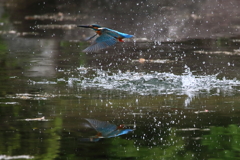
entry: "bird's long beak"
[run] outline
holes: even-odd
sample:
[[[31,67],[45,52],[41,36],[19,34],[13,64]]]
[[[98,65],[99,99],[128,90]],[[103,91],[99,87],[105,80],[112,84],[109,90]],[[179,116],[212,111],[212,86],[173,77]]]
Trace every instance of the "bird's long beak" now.
[[[88,25],[89,26],[85,25],[80,25],[76,27],[90,28],[92,28],[92,27]]]

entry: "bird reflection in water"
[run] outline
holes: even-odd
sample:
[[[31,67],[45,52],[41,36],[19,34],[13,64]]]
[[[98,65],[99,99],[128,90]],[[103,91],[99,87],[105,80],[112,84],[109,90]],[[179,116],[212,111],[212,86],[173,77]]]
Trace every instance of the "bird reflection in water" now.
[[[92,128],[97,131],[97,134],[88,138],[83,138],[79,139],[82,141],[91,142],[96,142],[100,140],[102,138],[110,138],[115,137],[126,134],[133,131],[133,129],[128,129],[123,127],[125,126],[123,124],[118,126],[105,121],[101,121],[93,119],[86,119],[89,123]]]

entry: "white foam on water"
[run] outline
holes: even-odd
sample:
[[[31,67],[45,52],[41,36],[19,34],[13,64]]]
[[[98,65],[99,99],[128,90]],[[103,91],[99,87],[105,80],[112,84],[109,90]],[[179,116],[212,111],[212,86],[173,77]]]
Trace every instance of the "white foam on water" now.
[[[233,90],[233,86],[240,86],[240,81],[235,79],[225,79],[227,78],[219,79],[218,80],[217,75],[207,75],[202,76],[194,75],[188,70],[182,75],[178,75],[171,73],[164,73],[154,72],[150,73],[136,72],[124,72],[119,71],[118,73],[109,73],[108,71],[100,70],[96,70],[95,76],[91,78],[85,77],[81,77],[80,80],[78,78],[77,83],[83,88],[87,88],[92,87],[90,88],[112,89],[126,91],[130,93],[137,93],[143,95],[148,95],[152,94],[156,95],[167,94],[182,94],[187,95],[192,98],[192,92],[205,92],[213,94],[219,94],[219,92],[230,92]],[[73,79],[71,79],[72,84]]]
[[[69,78],[67,82],[69,87],[79,87],[84,89],[89,88],[103,89],[110,90],[116,90],[125,91],[129,94],[150,95],[168,95],[173,94],[181,96],[182,95],[186,95],[184,106],[189,106],[193,99],[199,96],[217,96],[221,95],[226,96],[230,96],[234,94],[239,91],[237,86],[240,86],[240,81],[236,79],[229,79],[223,78],[221,79],[217,77],[219,75],[194,75],[186,65],[185,67],[185,71],[182,75],[178,75],[171,73],[149,72],[151,73],[139,72],[126,72],[118,71],[117,73],[113,73],[109,71],[105,71],[101,69],[92,69],[83,74],[79,72],[79,77],[75,78]]]

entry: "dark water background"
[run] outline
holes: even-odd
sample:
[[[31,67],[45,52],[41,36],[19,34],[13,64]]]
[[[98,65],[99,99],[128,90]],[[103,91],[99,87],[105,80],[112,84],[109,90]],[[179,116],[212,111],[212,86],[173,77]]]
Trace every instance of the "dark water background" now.
[[[239,127],[240,99],[240,40],[239,36],[240,20],[240,2],[236,0],[216,0],[148,1],[106,0],[100,1],[34,0],[30,1],[20,0],[0,1],[0,125],[0,159],[117,159],[240,159],[240,131]],[[83,39],[94,34],[93,31],[75,27],[80,24],[97,24],[135,35],[135,38],[97,53],[84,53],[81,51],[90,44]],[[96,142],[92,140],[95,135],[99,134],[86,118],[118,125],[124,124],[125,128],[134,130],[127,134],[111,138],[105,137]]]

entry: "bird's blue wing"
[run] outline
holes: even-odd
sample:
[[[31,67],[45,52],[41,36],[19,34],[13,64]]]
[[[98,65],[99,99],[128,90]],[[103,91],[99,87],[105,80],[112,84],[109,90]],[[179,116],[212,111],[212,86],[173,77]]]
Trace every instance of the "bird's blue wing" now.
[[[88,37],[84,40],[87,41],[88,41],[94,38],[97,34],[94,35],[90,37]]]
[[[94,119],[86,119],[97,132],[101,133],[102,137],[106,138],[110,138],[107,136],[114,131],[117,130],[117,126],[108,122],[96,120]]]
[[[117,39],[114,37],[108,34],[104,33],[102,34],[97,38],[96,39],[90,46],[83,50],[83,52],[97,52],[99,50],[104,49],[117,43]]]

